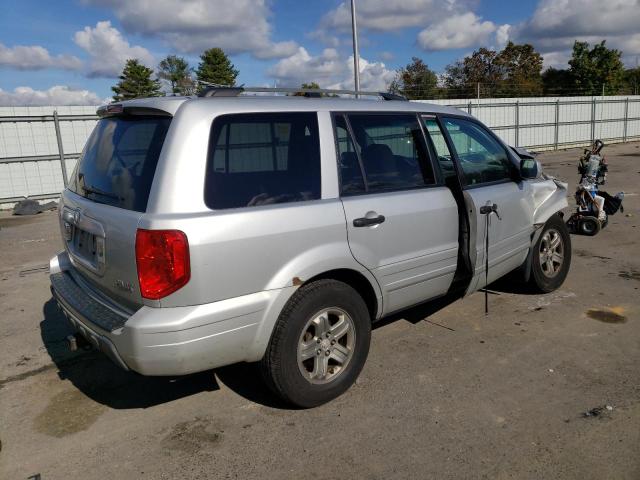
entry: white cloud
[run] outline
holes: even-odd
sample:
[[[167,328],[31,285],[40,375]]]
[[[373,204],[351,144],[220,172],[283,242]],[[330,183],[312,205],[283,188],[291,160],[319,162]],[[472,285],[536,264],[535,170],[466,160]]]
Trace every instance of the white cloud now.
[[[74,34],[74,42],[91,56],[91,63],[88,73],[88,77],[116,77],[121,73],[127,59],[137,58],[142,63],[150,67],[155,66],[155,60],[152,54],[145,48],[141,46],[131,46],[118,30],[111,26],[111,21],[99,21],[94,28],[88,26]]]
[[[466,48],[494,41],[492,34],[496,34],[495,43],[507,43],[509,25],[499,26],[490,21],[484,21],[470,10],[478,4],[477,0],[359,0],[357,7],[358,26],[365,32],[360,35],[362,41],[366,41],[366,31],[389,32],[418,27],[422,29],[417,38],[417,42],[424,50],[431,51],[458,48]],[[322,17],[316,30],[311,34],[312,38],[317,39],[331,45],[337,45],[351,33],[351,20],[350,1],[344,1]]]
[[[296,87],[306,82],[317,82],[321,87],[339,89],[354,89],[353,68],[353,56],[343,57],[333,48],[327,48],[319,55],[311,56],[305,48],[300,47],[294,55],[281,60],[268,71],[269,75],[277,79],[280,85],[290,87]],[[361,90],[385,90],[394,77],[396,72],[388,69],[383,62],[371,62],[361,57],[359,63]]]
[[[4,66],[21,70],[36,70],[48,68],[55,68],[73,70],[81,68],[82,64],[81,60],[74,56],[68,55],[63,55],[51,56],[49,52],[46,48],[37,45],[8,47],[0,43],[0,66]]]
[[[589,35],[596,36],[601,35],[637,33],[640,23],[640,2],[636,0],[609,0],[605,3],[598,0],[541,0],[537,6],[532,18],[526,23],[531,34],[558,37],[573,37],[581,35]]]
[[[489,41],[489,37],[499,28],[492,22],[483,20],[472,12],[466,13],[452,16],[440,22],[436,23],[421,31],[418,35],[418,44],[424,49],[428,51],[433,51],[449,49],[466,48],[485,43]]]
[[[370,62],[361,57],[359,61],[360,81],[361,90],[370,91],[386,91],[389,85],[394,78],[396,73],[394,70],[390,70],[381,62]],[[355,85],[353,73],[353,56],[350,56],[345,62],[346,77],[328,88],[345,89],[354,89]]]
[[[35,90],[30,87],[23,86],[15,88],[12,92],[0,89],[0,106],[47,106],[52,105],[56,106],[69,105],[99,105],[106,102],[106,99],[101,99],[96,93],[86,90],[82,90],[72,89],[66,86],[57,85],[52,87],[47,90]]]
[[[445,1],[437,0],[360,0],[357,4],[357,14],[358,26],[367,29],[385,32],[411,27],[419,27],[435,23],[451,15],[465,10],[475,2],[471,0],[449,0]],[[351,23],[350,1],[346,0],[323,16],[320,22],[319,31],[334,29],[340,31],[350,31]]]
[[[259,59],[282,58],[294,54],[298,46],[294,41],[276,42],[271,39],[272,27],[268,20],[271,15],[267,0],[236,0],[232,2],[223,0],[83,0],[84,3],[102,6],[112,9],[126,32],[140,34],[165,40],[174,48],[184,53],[200,53],[205,49],[218,46],[231,54],[249,52]]]
[[[503,24],[498,27],[495,34],[496,36],[496,44],[500,49],[504,48],[510,39],[510,34],[512,26],[508,24]]]
[[[543,68],[546,69],[550,67],[557,68],[566,68],[570,55],[568,51],[553,51],[544,53],[543,58]]]
[[[253,53],[256,58],[263,59],[271,59],[287,57],[294,54],[298,48],[298,44],[293,41],[284,41],[270,44],[265,48],[255,50]]]
[[[598,0],[540,0],[531,18],[513,27],[509,35],[514,41],[532,43],[545,57],[545,65],[566,67],[566,61],[569,57],[575,40],[595,43],[606,39],[608,47],[622,49],[626,60],[631,61],[634,55],[640,54],[640,0],[608,0],[605,4]]]
[[[287,86],[297,86],[304,82],[310,82],[315,81],[323,86],[333,81],[343,73],[344,67],[343,63],[340,59],[337,51],[332,48],[327,48],[319,56],[311,56],[304,47],[299,47],[296,53],[288,57],[281,60],[268,70],[268,74],[276,79],[281,83]]]
[[[307,37],[313,40],[316,40],[330,47],[336,48],[340,46],[344,41],[337,35],[332,34],[329,30],[319,28],[315,30],[308,33]]]

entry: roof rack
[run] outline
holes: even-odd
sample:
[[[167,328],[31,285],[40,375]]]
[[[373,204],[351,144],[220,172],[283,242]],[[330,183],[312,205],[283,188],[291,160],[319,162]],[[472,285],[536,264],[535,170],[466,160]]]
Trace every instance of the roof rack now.
[[[323,95],[343,95],[366,96],[376,96],[388,101],[392,100],[407,101],[408,99],[401,95],[388,92],[358,91],[353,90],[331,89],[286,88],[282,87],[262,87],[228,86],[208,84],[208,86],[197,95],[200,97],[234,97],[246,92],[253,93],[273,93],[304,94],[305,97],[319,98]]]

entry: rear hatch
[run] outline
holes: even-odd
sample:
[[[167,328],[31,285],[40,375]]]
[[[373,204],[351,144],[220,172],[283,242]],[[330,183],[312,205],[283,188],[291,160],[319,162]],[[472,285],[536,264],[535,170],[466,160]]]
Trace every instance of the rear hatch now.
[[[120,109],[121,114],[102,117],[89,138],[62,198],[60,209],[61,230],[66,248],[77,273],[96,293],[104,295],[122,306],[134,309],[144,303],[138,286],[135,251],[136,231],[141,216],[145,212],[158,161],[171,120],[171,115],[146,109],[139,114],[132,114],[125,109]]]

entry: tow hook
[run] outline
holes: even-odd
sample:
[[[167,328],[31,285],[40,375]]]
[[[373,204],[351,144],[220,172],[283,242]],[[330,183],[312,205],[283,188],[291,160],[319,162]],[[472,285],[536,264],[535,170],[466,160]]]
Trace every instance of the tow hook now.
[[[76,334],[67,336],[66,338],[69,348],[69,350],[73,352],[79,350],[77,349],[82,349],[87,350],[91,348],[91,345],[81,334],[77,333]]]

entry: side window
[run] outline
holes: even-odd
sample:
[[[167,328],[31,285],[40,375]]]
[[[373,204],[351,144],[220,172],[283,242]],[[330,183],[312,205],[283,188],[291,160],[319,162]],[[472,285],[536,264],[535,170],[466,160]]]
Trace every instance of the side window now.
[[[341,184],[341,193],[344,195],[356,194],[365,192],[365,186],[359,161],[353,141],[350,135],[343,115],[336,115],[335,120],[335,132],[338,151],[338,160]]]
[[[225,115],[215,119],[211,132],[205,191],[205,202],[211,209],[223,209],[310,200],[320,198],[321,187],[320,154],[317,118],[316,113],[253,113]]]
[[[438,161],[445,180],[451,177],[455,177],[456,173],[452,156],[447,144],[444,136],[435,118],[429,117],[423,117],[425,128],[438,158]]]
[[[462,119],[452,118],[445,118],[444,123],[445,127],[450,136],[460,162],[461,168],[463,172],[465,185],[473,185],[511,179],[514,166],[512,164],[504,148],[482,127],[474,122]]]
[[[415,115],[405,114],[350,114],[348,118],[355,140],[356,150],[363,167],[365,175],[365,187],[368,192],[416,188],[435,183],[434,173],[428,155],[423,135]]]

